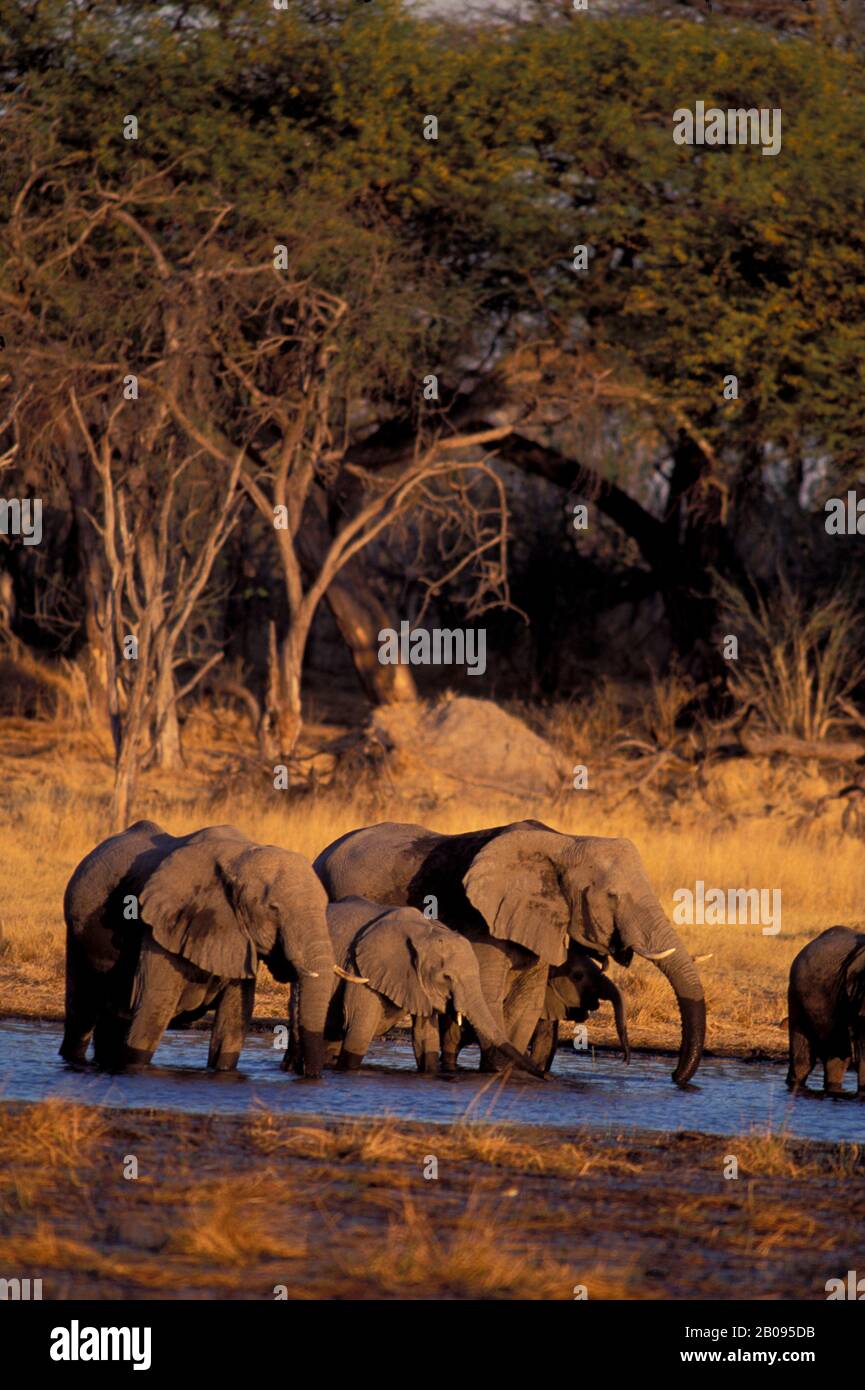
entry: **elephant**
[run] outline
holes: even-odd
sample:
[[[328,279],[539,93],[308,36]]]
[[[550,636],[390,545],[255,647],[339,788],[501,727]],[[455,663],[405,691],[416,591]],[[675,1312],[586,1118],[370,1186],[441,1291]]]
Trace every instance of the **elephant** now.
[[[571,942],[596,957],[611,954],[618,963],[629,966],[634,953],[653,960],[672,985],[682,1018],[681,1046],[672,1081],[684,1087],[698,1068],[705,1040],[705,1004],[699,973],[654,894],[635,846],[627,839],[566,835],[532,819],[484,830],[452,835],[436,833],[416,824],[384,823],[350,832],[326,847],[313,863],[332,901],[353,894],[396,906],[407,905],[433,912],[440,922],[470,939],[477,956],[483,992],[495,1020],[518,1052],[525,1052],[544,1007],[549,968],[564,964]],[[442,1067],[455,1067],[460,1033],[454,1023],[443,1046]],[[487,1050],[482,1063],[486,1070],[498,1066]]]
[[[598,1009],[603,999],[613,1004],[617,1035],[622,1049],[625,1065],[631,1059],[624,1002],[620,991],[606,973],[606,957],[600,965],[585,952],[570,946],[564,965],[550,967],[543,1010],[530,1044],[529,1054],[533,1062],[545,1070],[549,1070],[558,1042],[560,1020],[583,1023],[590,1013]]]
[[[83,1063],[92,1034],[96,1063],[109,1068],[147,1065],[166,1027],[183,1025],[215,1009],[207,1067],[221,1072],[235,1068],[252,1014],[257,966],[262,959],[279,982],[305,981],[300,1027],[303,1070],[311,1078],[322,1074],[324,1025],[336,966],[326,919],[327,896],[307,859],[279,847],[258,845],[230,825],[211,827],[176,838],[151,821],[140,821],[98,845],[76,868],[65,890],[64,911],[67,931],[65,1032],[59,1054],[70,1063]]]
[[[788,994],[789,1062],[786,1084],[794,1092],[807,1090],[806,1082],[817,1060],[823,1063],[824,1089],[827,1094],[842,1094],[845,1072],[854,1054],[857,1062],[857,1088],[860,1098],[865,1098],[865,934],[837,924],[826,930],[802,949],[791,964]]]
[[[328,905],[327,918],[336,960],[344,969],[344,982],[336,981],[325,1033],[327,1051],[339,1070],[358,1070],[373,1039],[393,1027],[404,1014],[411,1016],[413,1048],[419,1073],[437,1073],[439,1057],[437,1015],[450,1007],[458,1018],[464,1015],[488,1046],[500,1052],[504,1061],[541,1078],[542,1071],[514,1050],[493,1018],[482,994],[476,957],[468,940],[410,907],[392,908],[353,896]]]

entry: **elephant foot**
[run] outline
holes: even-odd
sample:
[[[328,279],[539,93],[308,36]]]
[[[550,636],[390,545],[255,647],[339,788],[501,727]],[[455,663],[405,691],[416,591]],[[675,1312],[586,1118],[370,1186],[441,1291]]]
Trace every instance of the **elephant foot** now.
[[[237,1068],[240,1056],[240,1050],[234,1052],[224,1053],[213,1063],[208,1062],[208,1069],[217,1072],[223,1072],[232,1071]]]
[[[424,1054],[417,1064],[418,1072],[426,1075],[438,1073],[438,1054],[434,1052]]]
[[[134,1071],[141,1070],[149,1066],[155,1050],[145,1050],[128,1047],[124,1050],[123,1059],[105,1069],[120,1071]]]
[[[456,1054],[442,1053],[440,1059],[440,1070],[444,1073],[456,1073],[458,1069]]]
[[[59,1055],[68,1065],[81,1068],[87,1065],[86,1044],[68,1044],[64,1041],[59,1050]]]
[[[346,1071],[353,1072],[359,1070],[363,1061],[363,1055],[356,1054],[348,1052],[344,1048],[337,1062],[336,1070],[341,1071]]]
[[[501,1073],[502,1069],[501,1065],[497,1063],[494,1058],[482,1056],[479,1068],[480,1073],[492,1074]]]

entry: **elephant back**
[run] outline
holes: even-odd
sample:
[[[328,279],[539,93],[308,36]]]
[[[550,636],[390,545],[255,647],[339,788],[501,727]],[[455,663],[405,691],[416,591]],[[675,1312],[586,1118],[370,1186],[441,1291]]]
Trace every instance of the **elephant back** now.
[[[139,886],[178,842],[153,821],[139,821],[124,831],[105,840],[83,859],[71,876],[64,895],[64,915],[69,936],[83,949],[96,967],[108,968],[119,956],[121,945],[120,935],[124,923],[123,898],[128,894],[136,894]]]

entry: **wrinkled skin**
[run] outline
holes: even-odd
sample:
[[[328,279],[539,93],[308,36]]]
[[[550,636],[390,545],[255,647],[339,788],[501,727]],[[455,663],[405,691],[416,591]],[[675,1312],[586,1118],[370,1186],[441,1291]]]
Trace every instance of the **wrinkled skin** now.
[[[449,1007],[465,1015],[489,1047],[501,1052],[502,1060],[540,1077],[542,1073],[525,1057],[516,1053],[494,1020],[483,997],[475,954],[466,939],[408,907],[392,909],[355,896],[330,905],[326,913],[336,961],[354,981],[337,981],[325,1029],[328,1055],[342,1071],[358,1069],[372,1041],[397,1023],[406,1013],[411,1017],[413,1044],[418,1070],[424,1074],[438,1072],[438,1015]]]
[[[564,1020],[583,1024],[591,1012],[597,1011],[604,999],[613,1005],[617,1033],[626,1065],[630,1059],[625,1006],[620,991],[597,962],[579,948],[570,946],[565,964],[550,968],[543,1012],[532,1039],[530,1053],[531,1059],[545,1070],[549,1069],[558,1043],[559,1023]]]
[[[562,835],[535,821],[528,821],[461,835],[441,835],[416,825],[386,823],[350,833],[327,847],[313,864],[332,900],[356,894],[375,901],[430,910],[442,923],[470,939],[477,957],[483,993],[495,1020],[518,1052],[525,1052],[544,1007],[549,969],[564,963],[571,943],[595,955],[611,954],[620,964],[629,965],[634,952],[653,959],[674,989],[682,1018],[682,1039],[673,1081],[685,1086],[699,1065],[705,1037],[705,1005],[698,971],[656,898],[634,845],[629,840]],[[455,1020],[443,1047],[443,1066],[454,1066],[459,1040]],[[486,1052],[482,1066],[493,1071],[498,1063]]]
[[[279,982],[305,978],[308,986],[300,1022],[305,1074],[320,1075],[323,1057],[323,1031],[335,961],[325,918],[326,896],[306,859],[274,846],[259,846],[230,826],[213,827],[182,837],[171,837],[153,822],[141,821],[97,846],[77,867],[65,891],[64,912],[67,927],[66,1024],[60,1054],[70,1063],[83,1063],[92,1035],[96,1062],[111,1069],[148,1064],[166,1027],[183,1025],[215,1009],[208,1068],[228,1071],[236,1066],[252,1012],[257,965],[262,959]]]
[[[787,1085],[792,1091],[806,1090],[807,1079],[818,1059],[823,1064],[824,1088],[827,1094],[841,1094],[845,1074],[852,1058],[856,1056],[858,1095],[865,1099],[865,934],[842,926],[834,926],[806,945],[792,961],[788,992],[789,1062]]]

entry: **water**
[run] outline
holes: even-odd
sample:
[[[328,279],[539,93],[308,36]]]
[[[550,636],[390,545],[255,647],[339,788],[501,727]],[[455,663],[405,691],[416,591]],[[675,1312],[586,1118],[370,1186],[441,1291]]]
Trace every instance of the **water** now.
[[[41,1100],[52,1098],[122,1108],[154,1108],[192,1113],[240,1114],[260,1105],[279,1112],[335,1118],[379,1117],[445,1123],[467,1118],[483,1122],[593,1128],[617,1133],[628,1128],[661,1131],[691,1130],[715,1134],[740,1134],[751,1129],[780,1131],[805,1139],[857,1142],[865,1138],[865,1105],[853,1100],[854,1076],[847,1076],[851,1099],[791,1098],[783,1083],[785,1064],[704,1060],[692,1089],[682,1092],[670,1082],[672,1059],[634,1056],[628,1068],[613,1054],[588,1054],[560,1048],[553,1064],[553,1081],[542,1083],[525,1077],[508,1081],[466,1070],[453,1080],[417,1075],[410,1041],[383,1040],[374,1045],[360,1074],[327,1073],[320,1083],[305,1082],[281,1072],[270,1034],[253,1034],[248,1038],[237,1074],[213,1075],[204,1071],[209,1035],[201,1030],[166,1034],[150,1069],[134,1075],[115,1076],[66,1068],[57,1055],[61,1032],[58,1025],[0,1020],[0,1100]],[[460,1060],[476,1066],[476,1049],[467,1049]]]

